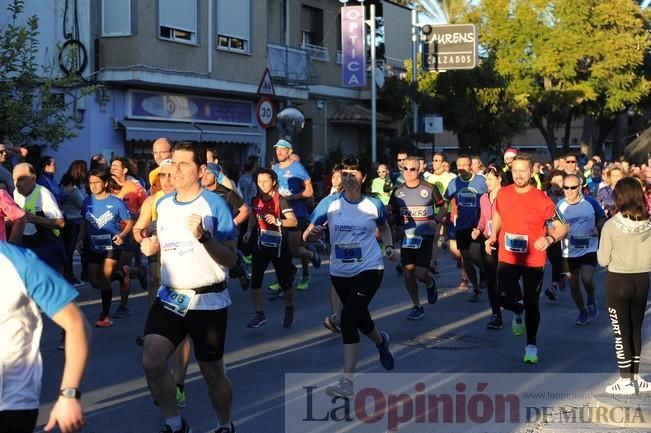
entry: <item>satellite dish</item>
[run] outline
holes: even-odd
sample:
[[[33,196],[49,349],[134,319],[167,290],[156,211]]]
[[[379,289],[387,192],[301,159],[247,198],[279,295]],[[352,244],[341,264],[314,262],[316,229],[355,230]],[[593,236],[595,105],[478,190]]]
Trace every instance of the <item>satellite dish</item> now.
[[[276,117],[276,125],[282,137],[292,142],[292,137],[298,135],[303,129],[305,122],[305,118],[303,113],[295,107],[287,107],[279,112]]]
[[[383,88],[385,81],[384,73],[382,69],[375,67],[374,70],[375,81],[378,88]]]

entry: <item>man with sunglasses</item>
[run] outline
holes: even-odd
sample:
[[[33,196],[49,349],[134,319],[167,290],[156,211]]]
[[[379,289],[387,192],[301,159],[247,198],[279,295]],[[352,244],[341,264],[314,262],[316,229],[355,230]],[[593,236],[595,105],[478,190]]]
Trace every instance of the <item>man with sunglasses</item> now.
[[[595,292],[594,273],[597,262],[598,239],[600,230],[605,221],[605,214],[599,204],[591,196],[581,194],[581,180],[577,174],[569,174],[564,177],[563,185],[564,197],[557,205],[557,210],[569,225],[569,232],[567,238],[561,242],[563,257],[567,258],[570,272],[569,283],[572,297],[579,311],[575,325],[582,326],[598,316],[599,312],[595,298]],[[587,307],[584,301],[581,291],[581,282],[587,294]]]
[[[565,166],[564,171],[568,174],[573,174],[579,176],[580,176],[580,172],[578,160],[577,156],[574,154],[568,154],[565,158]]]
[[[438,294],[435,282],[428,272],[435,235],[440,221],[436,217],[435,208],[443,206],[445,202],[436,187],[420,179],[420,163],[418,157],[410,156],[403,162],[404,183],[396,188],[391,196],[390,202],[392,219],[401,227],[403,234],[403,240],[401,244],[401,261],[404,271],[405,286],[413,304],[412,309],[406,317],[410,320],[417,320],[424,317],[424,309],[420,302],[418,291],[418,280],[426,285],[428,304],[435,304],[438,298]]]
[[[402,173],[404,161],[408,158],[408,152],[404,150],[399,150],[396,156],[396,169],[392,171],[390,177],[393,185],[399,185],[404,182],[403,171]]]

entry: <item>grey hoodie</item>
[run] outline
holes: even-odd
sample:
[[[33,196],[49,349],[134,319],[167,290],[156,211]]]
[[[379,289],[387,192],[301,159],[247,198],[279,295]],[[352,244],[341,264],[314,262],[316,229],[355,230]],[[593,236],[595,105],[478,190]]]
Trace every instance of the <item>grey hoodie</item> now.
[[[601,234],[598,252],[598,261],[601,266],[607,267],[609,272],[620,273],[640,273],[651,272],[651,220],[634,221],[618,213],[604,224]]]

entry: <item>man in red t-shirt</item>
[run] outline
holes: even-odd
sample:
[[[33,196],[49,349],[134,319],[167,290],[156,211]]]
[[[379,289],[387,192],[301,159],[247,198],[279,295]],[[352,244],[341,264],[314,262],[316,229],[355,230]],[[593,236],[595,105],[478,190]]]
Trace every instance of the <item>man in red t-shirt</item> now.
[[[538,301],[541,289],[546,258],[545,250],[567,234],[568,228],[561,216],[556,211],[555,206],[551,199],[531,184],[532,164],[531,158],[525,154],[520,154],[514,157],[511,168],[514,183],[499,190],[496,200],[496,210],[493,214],[492,221],[493,230],[491,236],[486,242],[486,253],[491,254],[499,243],[498,262],[498,276],[501,307],[514,311],[515,315],[512,323],[512,329],[515,335],[522,335],[526,325],[527,337],[527,345],[525,349],[524,363],[538,363],[538,352],[536,344],[536,338],[540,317]],[[520,286],[520,277],[523,281],[523,290]],[[522,318],[523,311],[525,314],[524,325]]]

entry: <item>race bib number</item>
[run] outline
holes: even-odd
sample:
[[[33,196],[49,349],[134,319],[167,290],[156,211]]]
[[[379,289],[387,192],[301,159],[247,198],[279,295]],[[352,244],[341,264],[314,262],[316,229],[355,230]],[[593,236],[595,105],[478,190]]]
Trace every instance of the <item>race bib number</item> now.
[[[592,237],[590,236],[571,236],[570,239],[570,246],[574,248],[581,249],[589,248]]]
[[[282,242],[282,236],[281,232],[277,231],[265,230],[260,230],[260,244],[263,246],[268,247],[279,248]]]
[[[159,291],[158,295],[165,308],[182,317],[186,315],[191,302],[196,294],[194,290],[173,290],[164,286]]]
[[[505,233],[505,247],[506,251],[517,253],[527,253],[528,249],[528,236],[508,233]]]
[[[351,243],[349,244],[335,244],[335,259],[341,263],[345,263],[362,262],[362,249],[360,243]]]
[[[109,234],[103,234],[101,235],[91,235],[91,241],[95,250],[113,250],[112,236]]]
[[[413,249],[417,249],[421,248],[423,240],[423,236],[411,235],[405,234],[403,240],[402,244],[402,248]]]
[[[475,193],[469,192],[460,192],[457,196],[458,205],[464,207],[477,207],[477,203],[476,202],[477,196]]]

